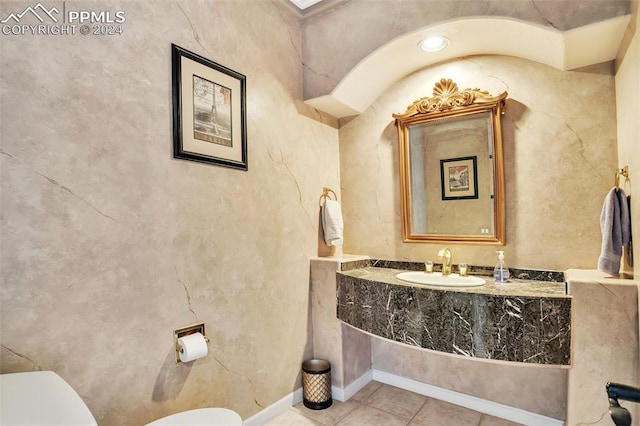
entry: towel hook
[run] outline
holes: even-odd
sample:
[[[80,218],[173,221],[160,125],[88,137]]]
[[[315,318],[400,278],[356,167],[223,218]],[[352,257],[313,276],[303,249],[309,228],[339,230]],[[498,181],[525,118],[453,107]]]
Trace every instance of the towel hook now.
[[[620,169],[616,169],[615,180],[615,188],[619,188],[620,175],[628,179],[628,166],[624,166],[624,167]]]
[[[327,198],[331,199],[330,194],[331,193],[337,202],[337,196],[335,192],[329,188],[325,187],[323,187],[323,192],[319,200],[319,205],[321,206],[323,205],[322,201],[327,199]]]

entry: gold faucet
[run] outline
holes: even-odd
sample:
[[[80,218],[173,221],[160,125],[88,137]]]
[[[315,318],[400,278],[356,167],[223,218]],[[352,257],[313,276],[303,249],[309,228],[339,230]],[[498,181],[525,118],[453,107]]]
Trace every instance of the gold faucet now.
[[[442,275],[447,275],[451,274],[452,264],[452,254],[449,248],[445,246],[445,248],[439,250],[438,254],[438,258],[443,261],[442,271]]]

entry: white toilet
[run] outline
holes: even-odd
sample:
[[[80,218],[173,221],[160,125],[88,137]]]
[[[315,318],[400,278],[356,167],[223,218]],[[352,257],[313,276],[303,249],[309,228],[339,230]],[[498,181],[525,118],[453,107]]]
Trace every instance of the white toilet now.
[[[17,424],[34,425],[56,425],[97,426],[97,422],[82,399],[70,385],[54,372],[48,371],[34,371],[36,372],[14,373],[0,375],[0,425],[13,425]],[[223,408],[204,408],[182,412],[165,417],[152,422],[147,426],[242,426],[242,419],[238,414],[231,410]]]
[[[97,426],[95,419],[84,402],[74,389],[58,375],[50,371],[35,371],[31,372],[4,374],[0,376],[0,425],[64,425]]]

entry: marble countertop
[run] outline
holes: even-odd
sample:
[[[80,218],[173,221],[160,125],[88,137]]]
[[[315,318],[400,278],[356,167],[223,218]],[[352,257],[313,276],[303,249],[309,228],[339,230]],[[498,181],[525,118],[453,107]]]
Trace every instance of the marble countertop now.
[[[343,275],[375,282],[412,287],[435,289],[446,292],[495,295],[507,296],[571,298],[566,291],[566,287],[564,282],[543,281],[520,279],[511,279],[506,283],[495,283],[492,276],[488,276],[472,274],[469,275],[482,277],[487,281],[487,285],[476,287],[449,287],[414,284],[400,280],[395,277],[399,272],[406,272],[406,270],[389,268],[373,267],[364,267],[361,268],[338,272]]]
[[[609,285],[636,285],[640,284],[640,280],[635,280],[632,274],[628,273],[623,273],[617,277],[611,276],[596,270],[568,269],[565,274],[567,282],[577,281],[580,282],[591,282]]]
[[[574,298],[566,295],[564,281],[544,281],[521,278],[525,276],[548,277],[551,271],[530,271],[516,274],[519,278],[504,284],[495,284],[492,277],[485,274],[472,274],[486,279],[487,284],[481,287],[456,288],[413,284],[396,279],[396,274],[408,270],[401,267],[420,267],[421,265],[393,264],[400,267],[363,265],[359,263],[350,265],[355,267],[336,273],[337,318],[345,323],[373,335],[412,346],[468,357],[534,364],[570,365],[571,307]]]

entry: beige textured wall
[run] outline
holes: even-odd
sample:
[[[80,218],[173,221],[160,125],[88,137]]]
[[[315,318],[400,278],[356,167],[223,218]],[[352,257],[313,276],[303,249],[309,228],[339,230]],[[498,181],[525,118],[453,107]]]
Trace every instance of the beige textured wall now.
[[[312,354],[307,318],[309,302],[309,259],[318,253],[318,198],[324,185],[338,190],[338,131],[306,116],[301,103],[301,31],[293,16],[276,3],[265,1],[105,1],[66,1],[66,8],[126,11],[124,34],[117,36],[1,36],[1,126],[2,219],[1,349],[0,373],[53,369],[79,392],[101,425],[141,424],[170,413],[203,406],[230,407],[246,418],[297,388],[301,361]],[[248,172],[172,159],[172,126],[170,46],[172,42],[247,75]],[[172,330],[202,320],[211,339],[209,356],[188,365],[173,363]],[[25,2],[1,2],[0,15],[23,10]]]
[[[470,395],[530,412],[561,420],[565,419],[566,402],[567,369],[562,367],[531,365],[485,360],[471,359],[460,356],[410,347],[383,339],[372,338],[372,363],[374,369],[465,394]]]
[[[334,256],[311,259],[310,275],[311,287],[311,305],[313,325],[313,357],[328,360],[331,364],[331,379],[333,385],[343,390],[369,371],[371,366],[371,337],[341,322],[336,316],[337,306],[336,283],[336,272],[340,270],[342,262],[348,262],[369,259],[365,256]],[[338,398],[338,394],[333,397]]]
[[[640,25],[640,13],[638,13],[638,1],[634,1],[634,14],[629,31],[634,31],[630,43],[627,47],[624,57],[619,63],[615,79],[616,91],[618,146],[619,167],[629,166],[629,181],[625,183],[625,191],[631,196],[632,226],[632,237],[635,242],[634,263],[636,270],[640,264],[640,242],[640,202],[640,144],[640,124],[638,120],[640,116],[640,36],[638,32]],[[632,272],[632,268],[625,266],[626,271]]]
[[[638,190],[640,179],[640,124],[638,120],[640,113],[640,37],[639,33],[640,25],[640,4],[639,0],[632,0],[633,17],[627,33],[630,40],[623,58],[618,64],[618,70],[616,74],[616,90],[618,133],[618,146],[619,166],[629,165],[629,183],[625,183],[625,190],[631,195],[632,229],[632,238],[635,242],[635,248],[633,258],[634,268],[625,265],[624,267],[628,272],[633,273],[637,282],[639,278],[637,271],[640,266],[640,252],[638,248],[640,239],[640,198]],[[636,406],[636,416],[640,416],[640,408]],[[640,371],[639,369],[637,383],[640,383]],[[635,194],[632,190],[635,182]],[[640,290],[638,298],[640,304]]]
[[[442,78],[452,78],[460,88],[478,87],[495,94],[508,90],[507,111],[503,119],[503,134],[505,157],[507,240],[505,248],[507,264],[514,267],[552,269],[595,268],[601,245],[599,221],[603,198],[612,185],[616,166],[616,117],[614,83],[610,64],[603,64],[580,70],[563,72],[545,65],[517,58],[497,56],[476,56],[437,65],[412,74],[394,85],[361,115],[344,124],[340,129],[341,188],[345,215],[345,253],[367,254],[372,257],[419,261],[436,259],[437,250],[445,244],[403,243],[401,233],[397,135],[391,114],[401,112],[414,100],[431,94],[435,82]],[[497,246],[460,245],[446,244],[452,248],[455,262],[488,265],[495,264]]]
[[[640,353],[638,343],[638,286],[634,281],[609,278],[599,271],[568,270],[566,275],[568,286],[568,293],[573,297],[571,346],[572,352],[572,366],[568,374],[568,390],[567,425],[611,425],[612,421],[608,412],[609,406],[605,392],[607,382],[620,383],[638,387],[637,381]],[[639,413],[636,404],[626,401],[620,400],[621,405],[630,410],[635,421]]]

